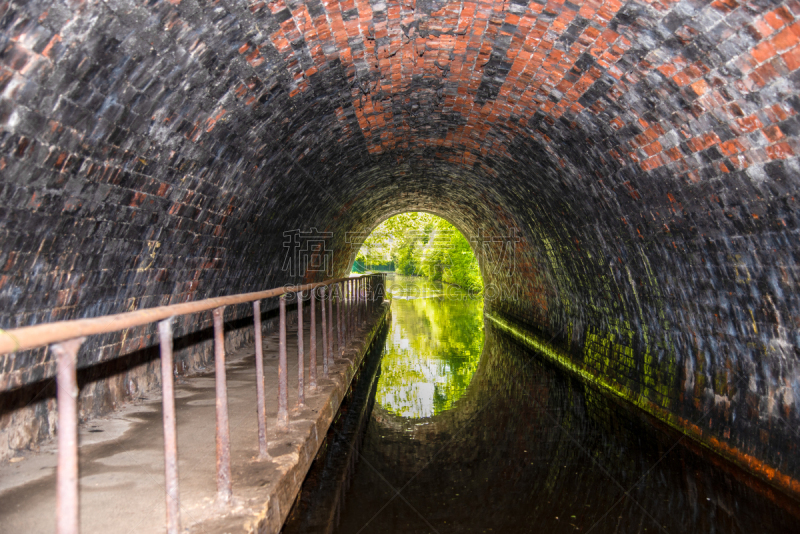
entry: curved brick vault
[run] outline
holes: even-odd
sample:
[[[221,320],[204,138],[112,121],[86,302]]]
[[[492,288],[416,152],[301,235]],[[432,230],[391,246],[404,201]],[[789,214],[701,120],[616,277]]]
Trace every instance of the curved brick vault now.
[[[294,229],[334,232],[335,274],[343,274],[356,251],[347,245],[347,232],[367,232],[389,214],[426,209],[450,219],[475,240],[486,282],[499,290],[486,306],[495,314],[529,324],[614,389],[639,401],[777,484],[800,493],[798,324],[797,271],[798,92],[800,57],[800,3],[793,1],[435,1],[134,1],[1,2],[0,201],[0,327],[110,313],[296,282],[284,270],[283,232]],[[23,410],[2,410],[2,456],[52,433],[50,399]],[[84,409],[102,411],[155,381],[152,362],[84,386]],[[153,345],[150,331],[93,338],[82,356],[85,365]],[[0,379],[20,385],[38,381],[52,365],[45,350],[0,358]],[[209,324],[199,318],[179,323],[184,335]],[[243,308],[228,310],[230,320],[248,316]],[[503,248],[502,236],[513,237],[514,254]]]

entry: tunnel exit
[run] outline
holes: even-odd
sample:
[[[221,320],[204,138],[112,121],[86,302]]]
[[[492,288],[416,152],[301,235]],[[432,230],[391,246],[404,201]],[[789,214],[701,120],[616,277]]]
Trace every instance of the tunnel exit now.
[[[366,269],[392,271],[387,278],[387,294],[394,303],[391,328],[382,360],[382,373],[376,393],[378,409],[402,418],[425,419],[449,409],[465,392],[478,366],[483,345],[483,278],[469,239],[447,220],[429,213],[409,212],[390,217],[376,227],[361,246],[353,266],[354,272],[362,272]]]

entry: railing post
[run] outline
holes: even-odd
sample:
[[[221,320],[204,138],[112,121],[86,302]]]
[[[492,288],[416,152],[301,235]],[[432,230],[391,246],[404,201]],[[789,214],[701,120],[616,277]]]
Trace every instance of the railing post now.
[[[349,343],[352,339],[353,332],[352,329],[352,322],[353,300],[353,292],[352,279],[347,279],[347,314],[346,323],[347,327],[346,332],[346,342]]]
[[[333,349],[334,345],[333,334],[334,330],[333,329],[334,320],[333,313],[333,299],[334,297],[333,286],[329,285],[326,288],[328,295],[328,351],[329,365],[332,365],[334,360]]]
[[[347,310],[346,325],[346,343],[349,345],[352,339],[352,301],[353,297],[352,284],[352,279],[347,279],[347,305],[346,312]]]
[[[224,312],[224,306],[213,309],[215,364],[216,406],[216,456],[217,478],[217,502],[224,505],[229,503],[232,496],[232,487],[230,457],[230,438],[227,397],[223,316]]]
[[[51,345],[50,350],[57,356],[57,388],[58,434],[56,497],[56,534],[79,534],[79,494],[78,471],[78,410],[77,405],[79,390],[77,383],[77,353],[85,338],[79,338]]]
[[[348,318],[348,332],[349,334],[348,341],[352,341],[354,337],[354,324],[353,317],[355,309],[355,288],[353,279],[348,279],[349,289],[349,295]]]
[[[254,327],[255,356],[256,372],[256,379],[258,430],[259,448],[259,459],[264,460],[270,459],[267,447],[267,436],[264,381],[263,358],[262,327],[261,318],[260,301],[253,301]]]
[[[317,385],[316,381],[317,377],[317,357],[316,334],[316,288],[312,288],[310,291],[310,352],[309,375],[309,386],[312,391],[316,390]]]
[[[321,325],[322,334],[323,356],[323,375],[326,379],[329,375],[328,362],[329,364],[328,355],[328,342],[326,305],[327,290],[327,286],[321,286],[320,291]]]
[[[340,352],[344,355],[345,346],[347,341],[346,320],[346,292],[347,282],[343,281],[340,286],[341,290],[341,294],[342,308],[340,312],[341,328],[341,348]]]
[[[344,281],[337,284],[338,293],[337,304],[337,315],[338,351],[342,358],[344,355],[344,336],[343,313],[342,309],[344,293]]]
[[[344,348],[347,342],[347,333],[346,329],[347,325],[346,320],[346,309],[347,304],[346,295],[347,282],[343,281],[341,284],[341,296],[342,304],[341,315],[342,343],[341,352],[344,353]]]
[[[288,371],[287,358],[286,335],[286,306],[285,295],[281,295],[279,301],[279,364],[278,375],[279,379],[278,398],[278,413],[277,418],[278,422],[277,426],[279,431],[288,431]]]
[[[172,318],[158,322],[160,345],[162,384],[162,402],[165,458],[165,482],[167,525],[167,534],[177,534],[181,531],[180,522],[180,502],[178,482],[176,413],[175,409],[173,365],[173,341]]]
[[[344,351],[344,348],[347,342],[347,324],[346,320],[347,302],[347,281],[343,281],[341,285],[342,293],[342,309],[341,313],[342,325],[342,351]]]
[[[300,407],[304,406],[304,348],[303,313],[303,296],[302,291],[296,293],[297,301],[297,316],[298,336],[297,340],[298,346],[298,387],[297,406]]]

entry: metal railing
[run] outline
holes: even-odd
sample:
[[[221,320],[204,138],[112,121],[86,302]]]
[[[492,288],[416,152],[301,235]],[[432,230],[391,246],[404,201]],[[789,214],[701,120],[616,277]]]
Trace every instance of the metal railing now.
[[[309,388],[317,387],[316,300],[320,301],[323,356],[323,374],[326,378],[334,360],[334,312],[336,317],[336,347],[341,356],[370,312],[383,300],[386,274],[378,273],[297,286],[289,286],[258,292],[215,298],[100,317],[43,324],[4,331],[0,335],[0,355],[49,345],[56,358],[56,395],[58,410],[56,496],[56,534],[79,534],[78,455],[78,407],[77,354],[87,336],[108,333],[158,322],[162,378],[162,396],[165,460],[166,529],[169,534],[176,534],[181,530],[177,459],[177,435],[174,392],[172,319],[177,316],[211,311],[213,319],[216,393],[216,462],[217,501],[225,505],[231,501],[232,493],[229,421],[228,417],[223,316],[225,306],[252,302],[254,318],[259,459],[268,459],[260,301],[267,298],[279,297],[279,345],[277,430],[283,432],[289,428],[288,397],[288,373],[286,335],[286,294],[297,293],[298,353],[298,406],[305,403],[303,301],[308,298],[310,306]]]

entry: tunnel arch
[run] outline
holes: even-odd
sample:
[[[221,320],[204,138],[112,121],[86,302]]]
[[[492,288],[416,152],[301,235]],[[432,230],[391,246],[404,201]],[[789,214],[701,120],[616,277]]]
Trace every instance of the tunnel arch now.
[[[514,235],[514,267],[490,272],[504,296],[486,310],[537,331],[631,398],[644,398],[678,420],[697,423],[700,438],[724,443],[744,465],[753,458],[796,480],[800,474],[796,443],[799,418],[797,260],[798,94],[798,3],[794,0],[648,0],[447,2],[439,0],[252,1],[56,2],[40,0],[3,4],[0,64],[0,148],[2,247],[0,254],[0,328],[63,320],[290,284],[303,278],[285,271],[284,232],[298,229],[331,232],[335,276],[347,270],[346,232],[363,231],[382,211],[439,208],[465,228],[484,228],[490,238]],[[3,412],[0,457],[53,433],[48,406],[39,403],[24,414]],[[52,363],[45,350],[0,359],[0,378],[22,384],[40,381]],[[152,332],[110,335],[91,340],[81,358],[85,364],[153,344]],[[109,396],[105,378],[86,389],[88,412],[110,409],[126,387]],[[208,325],[205,318],[177,325],[186,334]],[[229,311],[231,319],[247,314],[243,308]]]

